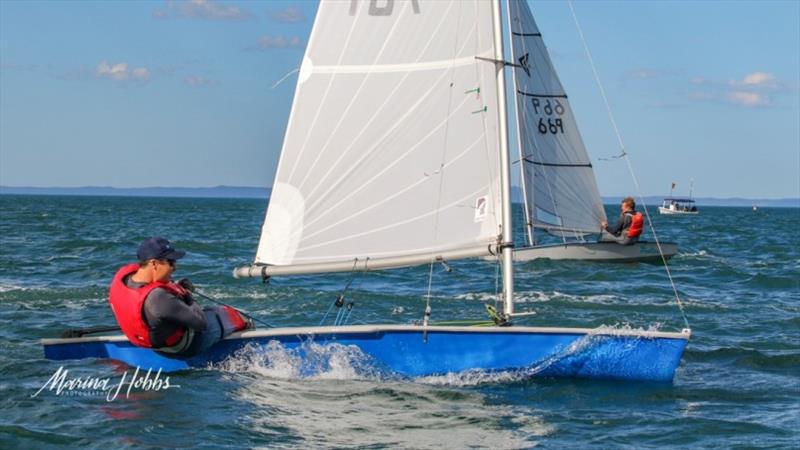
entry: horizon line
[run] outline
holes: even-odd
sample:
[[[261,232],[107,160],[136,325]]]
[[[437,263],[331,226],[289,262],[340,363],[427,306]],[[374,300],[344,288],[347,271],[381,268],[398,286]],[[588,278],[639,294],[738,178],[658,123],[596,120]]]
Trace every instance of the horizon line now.
[[[155,186],[133,187],[102,186],[96,185],[68,186],[22,186],[0,185],[0,194],[5,194],[4,190],[39,190],[43,191],[48,190],[56,191],[71,190],[90,190],[131,191],[162,190],[250,190],[271,191],[271,187],[225,185],[221,184],[212,186]],[[774,201],[795,201],[800,202],[800,196],[792,197],[750,197],[734,196],[726,197],[704,196],[696,196],[692,199],[723,200]],[[607,199],[623,198],[631,194],[612,194],[608,195],[601,195],[601,198]],[[645,194],[640,197],[649,198],[665,198],[667,194]],[[520,189],[520,186],[512,186],[512,188]]]

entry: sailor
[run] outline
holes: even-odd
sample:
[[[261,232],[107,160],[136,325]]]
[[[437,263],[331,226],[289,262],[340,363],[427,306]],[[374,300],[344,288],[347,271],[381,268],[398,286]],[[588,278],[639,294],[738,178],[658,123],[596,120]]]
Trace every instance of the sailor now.
[[[161,352],[186,357],[197,355],[232,332],[254,327],[252,322],[230,307],[213,307],[201,308],[192,295],[194,287],[189,279],[183,279],[176,283],[171,280],[178,260],[185,256],[185,251],[175,249],[169,241],[162,237],[151,237],[142,242],[137,251],[138,263],[128,264],[119,269],[111,284],[109,298],[110,305],[120,327],[131,343],[139,347],[152,348]]]
[[[635,200],[631,197],[627,197],[622,200],[620,208],[621,212],[620,216],[616,224],[610,227],[607,221],[601,221],[602,232],[600,238],[600,242],[615,242],[624,245],[631,245],[637,242],[643,230],[644,220],[642,213],[635,211]]]

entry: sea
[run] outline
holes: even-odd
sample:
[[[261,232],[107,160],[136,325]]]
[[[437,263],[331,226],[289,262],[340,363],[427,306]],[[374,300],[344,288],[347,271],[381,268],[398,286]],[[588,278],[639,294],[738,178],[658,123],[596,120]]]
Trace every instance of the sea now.
[[[204,295],[244,310],[266,326],[303,326],[333,323],[332,303],[349,283],[346,296],[355,306],[340,322],[409,324],[422,320],[429,291],[433,321],[488,319],[483,305],[497,302],[500,285],[496,263],[481,261],[450,261],[451,272],[438,265],[379,272],[275,278],[266,284],[259,279],[233,279],[232,268],[253,261],[267,200],[229,199],[0,195],[0,448],[305,448],[436,449],[599,448],[797,448],[800,443],[800,208],[702,207],[698,217],[659,216],[654,208],[649,210],[659,239],[679,243],[679,254],[668,262],[682,311],[663,264],[536,261],[515,265],[517,311],[536,311],[536,315],[515,320],[519,325],[680,330],[688,323],[693,334],[672,383],[513,377],[502,374],[468,373],[409,379],[374,370],[353,348],[317,346],[305,359],[276,344],[263,353],[238,357],[214,366],[169,375],[170,389],[141,389],[109,399],[104,390],[42,390],[58,370],[85,379],[108,380],[111,386],[136,370],[110,360],[45,360],[39,339],[59,337],[65,329],[115,324],[107,300],[108,283],[118,267],[134,260],[137,246],[146,237],[161,234],[189,253],[177,266],[176,278],[189,277]],[[618,205],[607,205],[608,217],[616,217]]]

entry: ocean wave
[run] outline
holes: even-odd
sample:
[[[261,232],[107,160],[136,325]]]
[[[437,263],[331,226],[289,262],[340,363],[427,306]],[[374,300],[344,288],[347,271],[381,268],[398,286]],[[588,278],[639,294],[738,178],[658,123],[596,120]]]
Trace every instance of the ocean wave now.
[[[242,380],[242,387],[235,392],[237,400],[254,405],[255,409],[243,422],[256,433],[275,433],[285,439],[290,438],[288,447],[329,448],[409,448],[430,449],[453,448],[481,448],[514,449],[535,446],[538,438],[554,433],[556,429],[533,410],[522,406],[495,404],[480,393],[406,382],[392,382],[346,381],[334,383],[327,381],[307,381],[291,383],[261,379]]]
[[[39,288],[25,287],[20,285],[10,284],[0,284],[0,293],[8,292],[13,291],[28,291],[36,289],[41,289],[43,288]]]
[[[688,347],[685,357],[689,360],[697,362],[719,362],[724,361],[729,362],[737,366],[765,370],[776,370],[780,371],[789,370],[793,371],[800,366],[800,353],[795,351],[769,352],[739,347],[724,347],[711,350],[698,350]]]
[[[747,283],[751,283],[757,287],[768,289],[800,289],[800,280],[795,275],[781,276],[774,274],[757,273],[743,282]]]

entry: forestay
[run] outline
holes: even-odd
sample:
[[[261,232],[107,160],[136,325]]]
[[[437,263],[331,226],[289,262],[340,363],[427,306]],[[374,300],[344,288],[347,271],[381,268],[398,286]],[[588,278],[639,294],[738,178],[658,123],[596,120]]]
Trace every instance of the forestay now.
[[[580,135],[566,94],[556,73],[538,28],[525,0],[510,0],[512,54],[517,66],[514,71],[520,144],[520,160],[529,221],[536,227],[546,229],[551,233],[563,236],[570,236],[599,232],[599,221],[606,219],[591,163]]]
[[[325,264],[366,259],[404,258],[404,262],[440,254],[488,253],[489,244],[497,242],[501,219],[498,129],[495,64],[478,58],[494,58],[491,2],[455,0],[449,1],[321,1],[300,71],[292,109],[255,263],[275,265],[314,265],[323,272]]]

